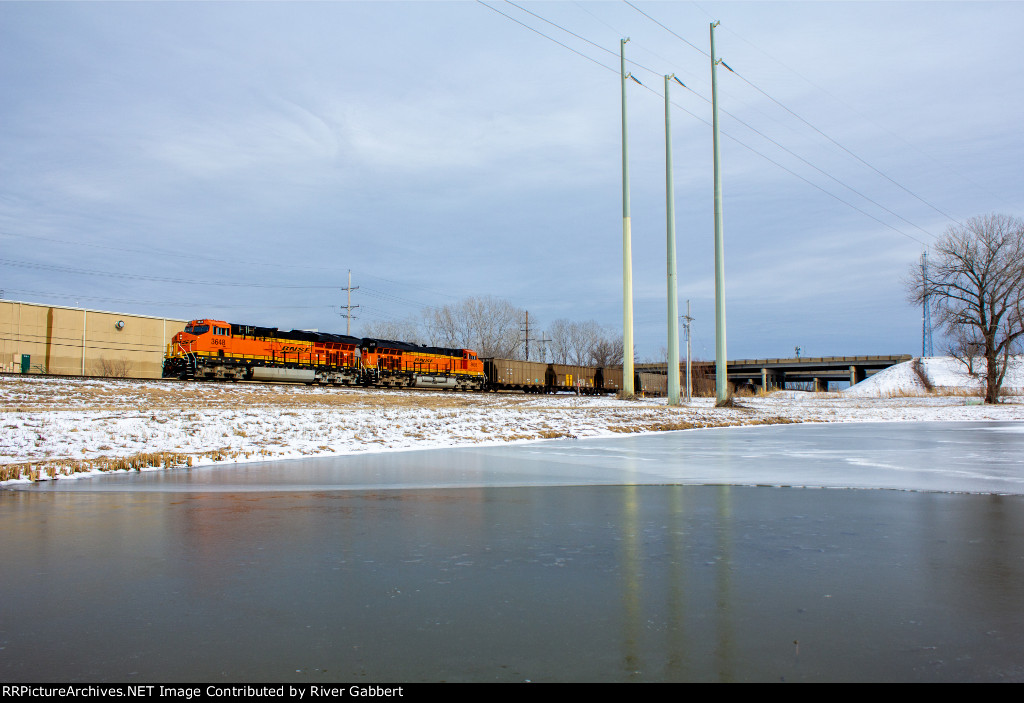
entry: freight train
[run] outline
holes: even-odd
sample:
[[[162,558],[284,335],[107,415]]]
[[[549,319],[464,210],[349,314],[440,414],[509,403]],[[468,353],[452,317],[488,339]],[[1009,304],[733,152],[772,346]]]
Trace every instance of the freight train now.
[[[418,345],[404,342],[301,330],[282,331],[277,328],[233,324],[215,319],[192,320],[167,346],[162,375],[167,378],[232,381],[279,381],[329,385],[443,389],[456,391],[511,390],[535,393],[569,391],[584,394],[618,392],[622,387],[622,369],[579,366],[499,359],[480,359],[474,350]],[[664,375],[639,373],[634,381],[636,390],[651,395],[664,394]]]

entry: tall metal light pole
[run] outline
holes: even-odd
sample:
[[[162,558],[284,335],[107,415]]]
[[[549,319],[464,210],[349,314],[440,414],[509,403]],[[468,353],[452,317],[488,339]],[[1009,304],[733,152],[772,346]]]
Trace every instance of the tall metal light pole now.
[[[668,310],[667,315],[668,329],[667,388],[669,405],[680,405],[679,349],[678,321],[676,235],[674,205],[674,192],[670,116],[670,81],[676,77],[672,74],[665,76],[666,182],[667,246],[667,300]]]
[[[632,76],[627,75],[625,68],[624,50],[625,44],[629,41],[628,37],[620,40],[621,107],[622,115],[622,173],[623,195],[623,335],[624,347],[623,370],[623,390],[625,395],[632,395],[634,391],[632,278],[631,245],[631,230],[629,188],[626,80]]]
[[[714,30],[719,24],[719,20],[710,24],[711,71],[712,87],[713,131],[714,211],[715,291],[716,355],[716,405],[723,405],[729,401],[727,374],[725,303],[724,278],[725,274],[721,184],[719,160],[719,130],[717,92],[717,66],[719,62],[715,54]]]

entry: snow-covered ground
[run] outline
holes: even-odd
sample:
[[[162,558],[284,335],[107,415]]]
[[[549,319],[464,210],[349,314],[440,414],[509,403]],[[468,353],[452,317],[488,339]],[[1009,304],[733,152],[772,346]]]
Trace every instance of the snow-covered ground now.
[[[844,394],[853,397],[893,397],[903,395],[921,395],[929,392],[921,373],[932,387],[933,392],[940,394],[984,394],[984,381],[969,375],[964,364],[951,357],[925,357],[893,366],[845,390]],[[1024,357],[1012,358],[1003,383],[1003,392],[1019,395],[1024,394]],[[979,359],[977,369],[984,369],[984,362]],[[919,364],[920,374],[914,368],[915,363]]]
[[[81,475],[104,471],[192,465],[222,461],[234,462],[540,440],[567,437],[595,437],[638,432],[796,422],[1024,420],[1024,397],[1016,394],[999,406],[980,405],[978,396],[966,395],[971,382],[950,360],[925,359],[926,370],[937,393],[926,396],[909,362],[890,368],[841,393],[780,392],[738,399],[738,407],[716,409],[711,398],[698,398],[689,406],[669,407],[664,399],[619,400],[612,397],[543,396],[309,388],[305,386],[65,379],[14,375],[0,377],[0,485],[43,478]],[[1017,364],[1007,377],[1007,386],[1020,393],[1024,386],[1024,364]]]

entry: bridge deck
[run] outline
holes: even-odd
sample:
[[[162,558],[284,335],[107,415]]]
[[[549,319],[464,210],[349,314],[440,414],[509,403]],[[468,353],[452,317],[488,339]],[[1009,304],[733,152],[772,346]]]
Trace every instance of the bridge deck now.
[[[763,385],[773,388],[785,388],[786,383],[813,383],[817,389],[827,388],[827,383],[841,381],[855,384],[872,374],[894,365],[912,359],[910,354],[895,355],[822,357],[751,359],[727,361],[728,380],[734,384],[759,387]],[[635,369],[655,373],[667,373],[667,365],[663,364],[637,364]],[[715,362],[695,362],[701,373],[713,375],[715,371]],[[685,363],[681,363],[681,373],[685,373]]]

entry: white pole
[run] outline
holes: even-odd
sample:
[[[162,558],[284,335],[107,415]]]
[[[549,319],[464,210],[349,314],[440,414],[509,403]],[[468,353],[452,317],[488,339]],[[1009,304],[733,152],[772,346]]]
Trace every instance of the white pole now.
[[[724,244],[721,183],[719,161],[719,132],[717,90],[717,67],[718,61],[715,56],[714,29],[720,23],[716,21],[710,25],[710,39],[712,74],[713,144],[714,198],[714,250],[715,274],[716,349],[716,405],[722,405],[728,402],[725,302],[724,277],[725,273],[724,258]]]
[[[667,244],[667,319],[668,325],[667,392],[669,405],[680,405],[679,370],[678,306],[675,215],[674,210],[674,188],[672,168],[672,157],[670,115],[670,97],[669,82],[675,75],[665,75],[666,182]]]
[[[624,347],[623,370],[623,391],[626,396],[634,394],[634,363],[632,283],[631,244],[631,228],[629,188],[627,117],[626,85],[627,75],[625,69],[624,48],[629,38],[620,40],[621,110],[622,116],[622,172],[623,194],[623,335]]]

